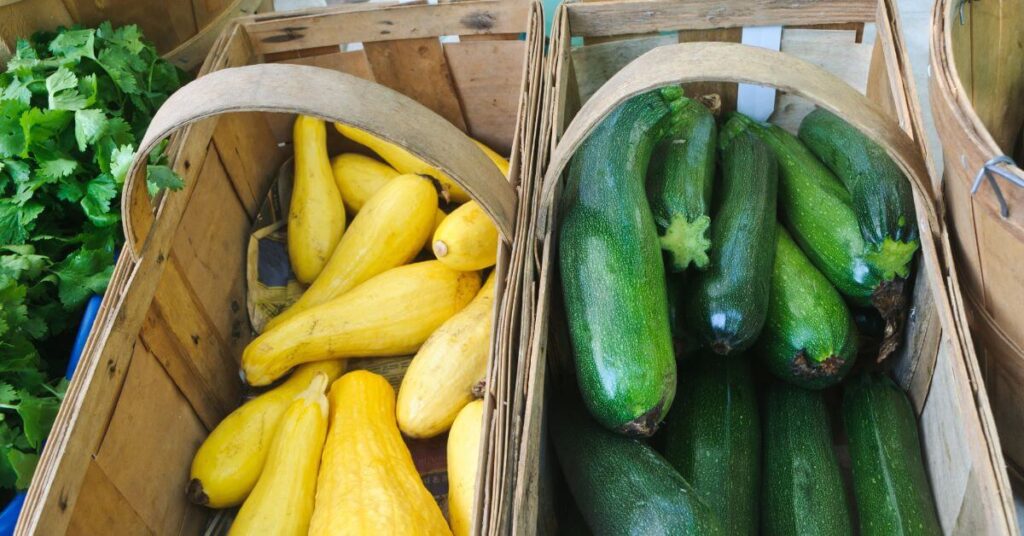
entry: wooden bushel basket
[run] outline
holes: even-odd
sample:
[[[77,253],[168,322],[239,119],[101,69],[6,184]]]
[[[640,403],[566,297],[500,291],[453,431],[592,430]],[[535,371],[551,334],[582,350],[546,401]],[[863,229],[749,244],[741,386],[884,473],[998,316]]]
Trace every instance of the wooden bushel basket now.
[[[935,4],[931,41],[931,104],[943,149],[945,209],[967,306],[967,315],[978,353],[979,362],[997,424],[1002,432],[1002,446],[1018,477],[1024,479],[1024,328],[1024,315],[1019,314],[1024,293],[1024,189],[1010,181],[1024,182],[1024,132],[1024,5],[1015,0],[990,0],[983,2],[941,1]],[[976,193],[970,193],[980,172],[983,176]],[[1005,155],[1017,161],[992,161]],[[1005,197],[1005,216],[998,195]]]
[[[511,314],[521,294],[519,270],[527,203],[518,203],[517,191],[530,191],[532,177],[519,172],[532,158],[541,56],[540,9],[536,3],[483,0],[453,4],[396,6],[362,5],[336,9],[251,17],[233,22],[219,39],[198,79],[171,97],[154,118],[141,144],[122,197],[126,241],[98,318],[39,465],[18,526],[18,534],[199,534],[215,512],[189,503],[185,495],[191,459],[208,432],[241,401],[244,389],[238,374],[240,354],[252,337],[246,301],[246,249],[257,212],[284,161],[291,155],[291,123],[297,113],[353,125],[398,144],[448,174],[475,198],[495,221],[504,239],[498,253],[496,317],[487,381],[476,524],[485,523],[490,501],[505,480],[490,477],[490,469],[507,439]],[[169,161],[184,179],[185,189],[150,199],[143,172],[148,151],[170,134]],[[512,158],[508,181],[462,131]],[[329,142],[335,150],[344,143],[331,132]],[[439,36],[462,36],[457,43]]]
[[[546,376],[555,360],[570,358],[563,312],[558,302],[557,248],[558,208],[563,174],[575,150],[606,115],[631,96],[662,86],[681,83],[690,96],[719,93],[726,112],[735,107],[736,82],[777,88],[780,93],[772,120],[792,129],[815,104],[835,112],[883,146],[912,181],[922,245],[916,268],[911,309],[900,346],[894,355],[896,379],[908,393],[918,416],[926,466],[932,485],[943,531],[948,534],[1018,534],[1009,485],[976,362],[958,327],[962,303],[950,263],[943,222],[938,218],[923,152],[919,114],[893,4],[887,0],[852,0],[794,5],[766,2],[694,0],[690,1],[604,1],[564,4],[554,22],[538,159],[545,178],[535,197],[537,249],[538,266],[527,266],[524,276],[528,284],[538,281],[536,302],[526,293],[523,310],[536,309],[529,363],[528,395],[516,475],[515,508],[510,522],[513,533],[552,533],[556,462],[546,440]],[[737,44],[741,26],[783,25],[782,53]],[[874,47],[860,42],[868,32],[875,33]],[[571,40],[582,37],[584,46],[573,46]]]
[[[207,0],[194,2],[190,0],[0,0],[0,63],[4,62],[10,55],[18,38],[27,38],[37,31],[50,31],[62,26],[77,24],[94,26],[108,20],[115,25],[137,24],[147,39],[155,44],[161,54],[179,68],[190,70],[200,65],[219,34],[233,18],[255,13],[264,0]]]

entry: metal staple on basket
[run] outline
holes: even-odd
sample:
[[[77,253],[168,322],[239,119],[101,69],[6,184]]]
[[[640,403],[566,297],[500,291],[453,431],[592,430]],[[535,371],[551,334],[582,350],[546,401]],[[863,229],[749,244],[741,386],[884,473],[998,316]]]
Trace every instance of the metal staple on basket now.
[[[1001,215],[1005,220],[1009,215],[1009,209],[1007,203],[994,174],[999,175],[1019,187],[1024,188],[1024,180],[1006,170],[997,166],[1003,164],[1011,166],[1016,166],[1015,161],[1010,157],[1006,155],[1001,155],[993,158],[986,162],[978,172],[973,183],[971,191],[972,196],[976,194],[980,187],[984,178],[987,178],[999,202]]]

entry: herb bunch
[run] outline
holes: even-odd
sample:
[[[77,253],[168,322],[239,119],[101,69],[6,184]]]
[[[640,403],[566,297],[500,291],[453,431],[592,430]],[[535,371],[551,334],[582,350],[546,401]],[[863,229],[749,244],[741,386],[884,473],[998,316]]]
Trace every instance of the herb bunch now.
[[[113,270],[115,253],[123,242],[120,223],[120,193],[137,144],[156,110],[183,82],[185,74],[161,58],[134,25],[114,29],[108,22],[94,29],[75,28],[37,34],[30,40],[21,40],[0,79],[0,488],[22,489],[28,486],[44,440],[49,432],[67,384],[61,378],[72,343],[72,331],[87,298],[104,292]],[[182,187],[181,179],[167,166],[161,149],[150,154],[147,181],[150,193]]]

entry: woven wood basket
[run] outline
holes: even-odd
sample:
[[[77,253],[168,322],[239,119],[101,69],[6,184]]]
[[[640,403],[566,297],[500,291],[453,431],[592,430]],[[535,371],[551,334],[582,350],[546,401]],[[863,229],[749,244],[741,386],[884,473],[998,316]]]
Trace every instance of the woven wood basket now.
[[[565,4],[555,16],[539,147],[543,181],[535,196],[535,228],[537,265],[527,267],[524,278],[539,291],[535,298],[525,294],[523,311],[534,310],[532,340],[514,497],[508,522],[514,533],[554,533],[552,509],[566,499],[555,491],[557,468],[546,439],[546,379],[554,362],[570,356],[562,308],[558,302],[557,250],[558,206],[563,174],[575,150],[608,112],[631,96],[653,88],[682,83],[689,95],[720,94],[726,112],[736,106],[737,82],[777,88],[780,92],[772,120],[792,130],[815,104],[833,111],[879,142],[912,180],[922,244],[909,319],[895,359],[895,377],[907,391],[918,414],[926,464],[945,534],[1017,534],[1017,529],[1007,476],[976,360],[963,327],[962,302],[948,252],[948,240],[924,159],[920,115],[893,3],[887,0],[852,0],[791,4],[729,0],[657,1],[602,1]],[[783,25],[782,53],[737,44],[744,26]],[[861,41],[874,33],[873,46]]]
[[[992,160],[1005,155],[1024,163],[1024,34],[1024,5],[1014,0],[991,0],[983,2],[940,0],[934,10],[931,45],[931,103],[943,149],[945,210],[967,306],[968,317],[996,421],[1002,433],[1003,447],[1018,478],[1024,478],[1024,376],[1024,319],[1019,309],[1024,296],[1024,212],[1024,170],[1010,160]],[[981,174],[978,190],[972,196],[972,188]]]
[[[251,17],[232,22],[218,39],[197,80],[173,95],[156,115],[139,147],[142,156],[170,134],[169,160],[185,180],[185,189],[151,199],[146,191],[143,156],[135,159],[123,196],[126,242],[99,316],[40,463],[18,526],[18,534],[198,534],[215,512],[190,504],[184,497],[191,459],[206,434],[240,402],[244,389],[238,375],[240,353],[252,337],[246,302],[246,248],[256,215],[283,162],[291,155],[291,124],[297,112],[354,125],[400,145],[450,175],[481,204],[497,224],[503,238],[498,260],[496,320],[488,373],[476,523],[484,523],[503,480],[489,476],[507,440],[511,312],[518,305],[521,257],[527,203],[518,203],[518,191],[530,191],[532,176],[520,172],[532,159],[541,54],[540,11],[536,3],[482,0],[440,5],[354,5],[334,9]],[[512,157],[507,181],[463,132]],[[457,43],[439,36],[462,36]]]

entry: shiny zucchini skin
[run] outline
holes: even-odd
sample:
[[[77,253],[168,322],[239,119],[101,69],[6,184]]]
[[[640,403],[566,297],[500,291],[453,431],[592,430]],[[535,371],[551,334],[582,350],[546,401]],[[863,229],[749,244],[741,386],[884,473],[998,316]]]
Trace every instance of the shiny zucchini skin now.
[[[853,487],[859,513],[860,533],[865,536],[921,536],[942,533],[931,489],[922,458],[916,419],[911,405],[904,392],[888,377],[880,374],[861,374],[845,384],[843,400],[843,419],[848,440],[853,478]]]
[[[645,179],[653,147],[677,126],[682,91],[677,87],[669,87],[632,97],[607,116],[594,130],[572,158],[562,202],[559,247],[562,288],[580,390],[589,412],[605,427],[629,435],[652,436],[671,405],[676,387],[676,369],[669,320],[664,266],[656,228],[646,196]]]
[[[668,421],[664,451],[665,457],[695,489],[716,514],[728,535],[757,535],[759,523],[758,511],[760,488],[761,435],[758,403],[751,363],[746,356],[723,358],[716,356],[699,356],[681,370],[679,393]]]
[[[778,378],[804,388],[819,389],[838,383],[850,370],[855,360],[857,351],[857,339],[855,323],[844,300],[823,275],[807,259],[785,229],[779,226],[768,310],[768,317],[758,345],[759,353],[766,368]]]
[[[856,214],[862,236],[869,245],[869,260],[883,272],[883,277],[887,280],[897,277],[908,278],[912,258],[919,245],[915,207],[910,182],[884,150],[847,122],[827,110],[819,108],[807,115],[802,122],[799,131],[799,138],[842,182],[851,195],[851,202]]]
[[[852,536],[853,531],[838,461],[832,446],[831,428],[825,403],[820,392],[807,390],[781,382],[773,382],[766,390],[762,415],[764,423],[763,435],[764,463],[761,510],[762,532],[765,536]]]
[[[685,311],[688,328],[696,334],[699,344],[720,355],[738,353],[750,347],[757,338],[765,322],[774,254],[778,166],[772,150],[758,138],[748,133],[742,133],[722,143],[722,176],[719,188],[717,205],[711,227],[712,246],[709,265],[705,271],[695,273],[689,286]]]
[[[613,433],[599,426],[573,402],[566,402],[563,397],[552,409],[551,432],[558,460],[573,497],[590,530],[596,535],[673,535],[712,536],[725,534],[712,510],[678,472],[659,453],[642,441]]]
[[[779,213],[782,221],[810,260],[840,292],[860,305],[869,305],[873,292],[884,280],[881,273],[871,265],[865,240],[862,236],[849,193],[825,165],[795,136],[775,125],[759,122],[741,114],[733,113],[722,130],[721,137],[725,139],[747,132],[754,133],[774,150],[779,164]]]
[[[647,177],[647,196],[658,228],[660,245],[665,252],[668,270],[679,273],[692,265],[701,270],[709,264],[708,252],[711,242],[707,232],[710,226],[710,209],[715,172],[717,137],[717,124],[710,110],[698,100],[684,98],[680,114],[680,124],[677,132],[660,142],[655,148]]]

